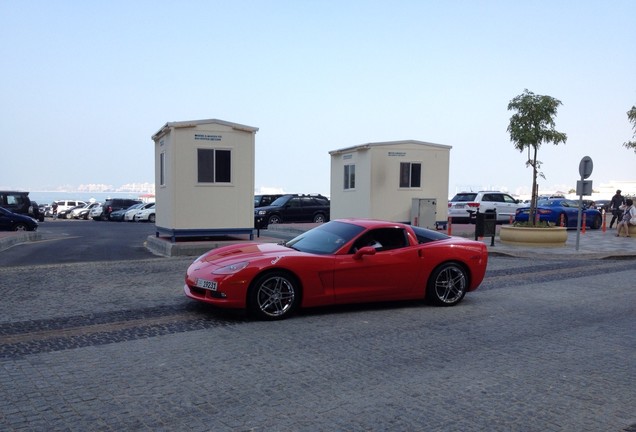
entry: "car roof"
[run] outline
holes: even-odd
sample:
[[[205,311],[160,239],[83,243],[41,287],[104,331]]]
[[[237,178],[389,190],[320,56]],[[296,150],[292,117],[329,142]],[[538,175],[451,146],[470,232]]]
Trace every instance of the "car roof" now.
[[[374,219],[354,218],[343,218],[339,219],[336,219],[333,221],[349,223],[361,226],[365,228],[370,229],[380,227],[405,227],[406,225],[402,223],[379,220]]]

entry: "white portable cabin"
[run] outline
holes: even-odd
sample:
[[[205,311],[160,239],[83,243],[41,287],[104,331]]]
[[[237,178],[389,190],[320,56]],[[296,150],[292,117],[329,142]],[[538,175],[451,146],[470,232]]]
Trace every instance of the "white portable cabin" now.
[[[255,177],[255,136],[258,128],[216,119],[190,121],[168,122],[152,137],[155,147],[155,166],[156,236],[167,235],[175,241],[177,237],[202,237],[220,235],[246,234],[253,238],[254,217],[253,210],[253,200]]]
[[[433,200],[436,204],[435,216],[438,221],[445,221],[447,217],[450,153],[451,146],[411,140],[370,143],[331,151],[331,219],[355,217],[413,223],[412,214],[414,199]]]

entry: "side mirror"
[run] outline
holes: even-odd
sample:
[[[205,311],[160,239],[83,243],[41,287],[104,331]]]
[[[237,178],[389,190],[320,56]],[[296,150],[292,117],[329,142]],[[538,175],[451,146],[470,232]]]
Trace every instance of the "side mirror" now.
[[[375,255],[377,251],[376,250],[376,249],[371,246],[365,246],[356,251],[354,255],[354,259],[359,260],[361,260],[363,256],[368,255]]]

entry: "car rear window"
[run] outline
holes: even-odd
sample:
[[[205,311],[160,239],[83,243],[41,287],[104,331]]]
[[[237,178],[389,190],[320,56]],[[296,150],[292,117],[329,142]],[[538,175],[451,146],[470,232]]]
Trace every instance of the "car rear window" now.
[[[461,194],[457,194],[450,200],[453,202],[469,202],[474,201],[477,195],[477,193],[459,193]]]
[[[412,228],[415,233],[419,244],[451,238],[449,236],[443,233],[416,226],[412,226]]]

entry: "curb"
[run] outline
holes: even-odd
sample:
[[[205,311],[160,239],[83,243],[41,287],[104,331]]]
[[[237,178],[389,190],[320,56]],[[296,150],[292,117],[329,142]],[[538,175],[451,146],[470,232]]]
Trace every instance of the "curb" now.
[[[15,245],[28,242],[40,240],[42,237],[42,235],[36,231],[23,231],[19,232],[12,232],[0,234],[0,252],[10,248]]]

